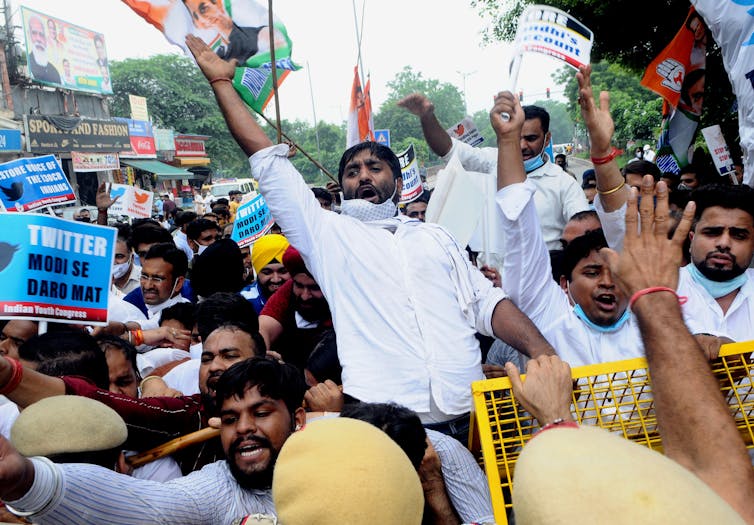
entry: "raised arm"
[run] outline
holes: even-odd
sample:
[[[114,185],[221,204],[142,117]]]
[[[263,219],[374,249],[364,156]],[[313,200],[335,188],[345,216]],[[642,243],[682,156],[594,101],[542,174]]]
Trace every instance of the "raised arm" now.
[[[520,146],[521,129],[525,120],[523,110],[517,98],[510,92],[499,92],[495,97],[493,107],[490,113],[490,120],[497,137],[498,158],[497,167],[497,188],[501,189],[512,184],[525,182],[526,178]]]
[[[201,70],[210,83],[217,101],[231,134],[248,157],[273,144],[258,124],[234,88],[232,83],[236,70],[236,60],[227,62],[214,53],[201,39],[189,34],[186,38],[186,44],[194,56]]]
[[[609,108],[609,93],[605,91],[600,92],[599,99],[600,104],[599,109],[595,103],[591,82],[591,66],[580,67],[576,77],[579,87],[579,96],[578,100],[583,118],[589,134],[592,159],[604,159],[604,163],[594,162],[599,199],[606,212],[612,212],[623,206],[629,194],[629,188],[624,183],[624,179],[614,157],[614,149],[611,145],[614,129],[614,125]]]
[[[432,151],[439,156],[444,156],[451,150],[452,142],[449,136],[438,120],[434,112],[434,105],[425,95],[418,93],[413,93],[398,101],[397,105],[407,110],[413,114],[419,117],[425,139]]]
[[[658,287],[667,287],[670,291],[655,291],[639,296],[632,305],[632,311],[638,319],[651,375],[658,424],[666,455],[693,472],[725,500],[749,523],[754,523],[754,472],[742,439],[704,355],[684,324],[678,300],[675,294],[683,243],[687,236],[693,219],[694,203],[689,203],[671,240],[666,239],[669,225],[667,187],[663,181],[656,186],[656,209],[651,196],[654,183],[651,176],[645,176],[642,185],[643,198],[637,207],[637,192],[631,192],[626,213],[626,235],[621,255],[607,249],[602,252],[619,284],[629,296]]]

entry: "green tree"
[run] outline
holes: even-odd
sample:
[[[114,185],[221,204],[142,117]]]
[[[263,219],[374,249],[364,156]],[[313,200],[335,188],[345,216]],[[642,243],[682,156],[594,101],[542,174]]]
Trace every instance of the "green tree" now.
[[[650,61],[665,48],[681,27],[689,11],[689,4],[685,2],[642,0],[635,1],[623,0],[552,0],[547,4],[569,13],[595,32],[594,46],[592,50],[592,63],[604,60],[623,66],[639,80]],[[726,137],[738,137],[738,121],[734,95],[722,62],[720,50],[710,36],[707,55],[705,104],[700,127],[719,123]],[[499,40],[510,41],[514,37],[519,15],[527,5],[537,3],[529,0],[510,0],[502,3],[497,0],[470,0],[472,7],[476,8],[482,17],[490,22],[484,38],[489,41]],[[635,125],[635,133],[640,134],[646,129],[643,116],[638,119],[642,122],[631,122],[631,117],[645,109],[652,113],[659,102],[654,102],[651,108],[644,108],[637,100],[633,108],[620,105],[616,108],[623,111],[627,125]],[[611,94],[618,91],[610,84]],[[657,95],[652,94],[655,100],[660,100]]]
[[[388,97],[374,116],[375,128],[380,129],[390,129],[394,152],[401,149],[395,144],[406,145],[412,141],[418,149],[420,143],[424,144],[423,135],[418,118],[396,105],[399,100],[407,95],[416,92],[423,93],[434,103],[436,115],[442,124],[448,127],[461,120],[464,116],[464,106],[462,94],[454,85],[434,79],[427,79],[419,72],[415,72],[410,66],[406,66],[394,79],[387,84],[389,91]],[[426,158],[419,156],[419,160],[435,164],[439,161],[438,157],[428,151]]]
[[[603,61],[592,64],[592,82],[595,98],[599,97],[599,91],[609,91],[611,112],[615,125],[614,143],[623,146],[630,140],[653,141],[657,137],[662,116],[662,100],[641,86],[638,77],[622,66]],[[576,101],[578,96],[578,88],[573,69],[565,67],[555,76],[558,83],[565,84],[565,94],[569,101],[567,108],[571,119],[580,123],[577,134],[582,140],[586,140],[586,133],[581,120],[579,107]]]

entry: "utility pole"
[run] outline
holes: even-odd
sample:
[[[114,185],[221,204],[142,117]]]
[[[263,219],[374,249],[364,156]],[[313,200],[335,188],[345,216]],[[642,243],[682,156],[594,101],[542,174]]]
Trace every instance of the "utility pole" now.
[[[465,115],[468,115],[468,110],[466,90],[466,78],[476,73],[478,71],[465,72],[459,71],[455,71],[462,77],[463,85],[464,108]]]

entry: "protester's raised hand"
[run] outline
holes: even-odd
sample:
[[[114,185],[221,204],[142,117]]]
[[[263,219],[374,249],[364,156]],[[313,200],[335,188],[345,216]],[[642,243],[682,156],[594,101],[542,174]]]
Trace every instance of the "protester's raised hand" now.
[[[98,187],[96,193],[96,197],[95,201],[98,212],[105,212],[118,200],[120,196],[117,196],[113,199],[110,198],[110,192],[112,185],[105,182],[102,182]]]
[[[504,91],[497,94],[494,99],[494,105],[490,112],[490,121],[499,141],[504,139],[513,140],[518,144],[520,141],[520,133],[524,120],[524,114],[517,97],[508,91]]]
[[[614,131],[614,123],[610,113],[609,92],[601,91],[599,97],[599,109],[595,103],[591,81],[591,65],[579,67],[576,77],[579,87],[579,93],[578,102],[581,109],[581,113],[589,134],[592,151],[592,156],[601,157],[609,152]]]
[[[205,76],[209,81],[220,79],[232,80],[235,74],[237,63],[235,59],[228,61],[223,60],[201,39],[191,34],[187,34],[185,42],[193,55],[198,65]]]
[[[30,461],[21,455],[11,444],[7,439],[0,435],[0,500],[8,501],[18,499],[27,493],[31,486],[34,479],[34,468]]]
[[[526,379],[522,381],[517,367],[511,362],[506,363],[505,368],[511,383],[514,396],[527,412],[533,415],[542,426],[559,419],[572,420],[570,409],[573,388],[569,364],[557,357],[559,356],[539,356],[528,361]]]
[[[403,98],[397,102],[397,105],[407,110],[413,114],[420,117],[434,111],[434,105],[425,95],[418,93],[413,93]]]
[[[687,205],[672,238],[668,240],[668,232],[670,227],[667,185],[661,181],[655,185],[652,175],[646,175],[642,181],[640,203],[636,189],[632,189],[627,205],[626,216],[626,231],[622,250],[620,254],[608,249],[600,249],[600,254],[609,265],[613,276],[628,297],[641,290],[654,287],[677,288],[679,267],[682,260],[682,247],[691,227],[696,203],[691,202]]]
[[[343,406],[343,395],[340,387],[329,379],[308,389],[304,397],[308,411],[315,412],[339,412]]]

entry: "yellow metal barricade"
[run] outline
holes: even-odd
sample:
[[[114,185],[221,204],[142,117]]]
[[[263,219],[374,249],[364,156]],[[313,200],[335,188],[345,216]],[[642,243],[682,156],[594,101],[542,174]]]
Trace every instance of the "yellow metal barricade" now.
[[[655,450],[662,451],[661,441],[658,433],[647,363],[644,358],[572,368],[574,387],[571,410],[575,420],[584,425],[595,425]],[[481,453],[489,485],[496,522],[500,525],[507,525],[507,513],[512,505],[511,494],[515,465],[522,448],[539,428],[536,420],[519,405],[512,394],[509,378],[497,378],[472,383],[472,391],[474,406],[471,417],[470,448],[477,456]],[[748,448],[754,448],[754,366],[750,357],[754,349],[754,341],[723,345],[718,359],[711,363],[713,372],[720,382],[721,391],[728,402],[737,425]]]

